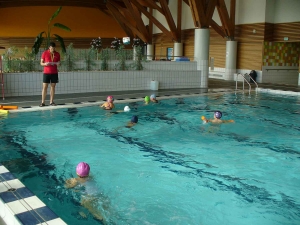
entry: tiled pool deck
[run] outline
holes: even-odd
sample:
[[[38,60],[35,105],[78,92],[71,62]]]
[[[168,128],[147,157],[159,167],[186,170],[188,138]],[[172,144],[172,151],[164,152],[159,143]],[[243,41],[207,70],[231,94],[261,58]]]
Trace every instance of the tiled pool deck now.
[[[55,94],[55,103],[61,106],[65,104],[65,107],[68,107],[68,104],[78,104],[82,102],[88,102],[92,104],[94,102],[101,102],[105,100],[108,95],[113,95],[115,99],[131,99],[139,101],[147,95],[154,93],[160,97],[186,94],[205,93],[214,93],[225,90],[234,91],[236,87],[236,81],[227,81],[216,79],[209,79],[208,89],[195,88],[191,89],[173,89],[153,91],[149,90],[125,91],[109,92],[111,93],[103,92],[82,93],[68,94]],[[46,98],[46,107],[38,107],[41,102],[41,96],[8,97],[3,100],[0,99],[0,104],[7,105],[16,105],[20,108],[32,108],[35,110],[42,110],[53,109],[53,106],[49,106],[49,89],[48,94]],[[261,87],[265,91],[274,91],[278,93],[281,91],[285,91],[295,93],[295,92],[300,93],[300,86],[285,85],[263,84],[258,84],[260,89]],[[242,89],[242,84],[240,81],[238,84],[238,90],[241,91]],[[244,92],[248,94],[248,87],[246,83]],[[255,86],[252,84],[252,90],[255,90]]]
[[[39,107],[41,96],[11,97],[6,98],[0,101],[0,104],[9,105],[17,105],[20,109],[10,112],[21,112],[41,110],[45,110],[70,107],[82,107],[88,105],[98,105],[104,101],[108,95],[113,95],[117,102],[120,101],[143,101],[144,96],[155,93],[158,99],[168,98],[178,96],[205,94],[222,92],[235,91],[236,85],[235,81],[226,81],[214,79],[209,79],[208,89],[179,89],[150,91],[152,90],[136,91],[113,92],[107,93],[103,92],[93,93],[67,94],[61,95],[57,94],[55,97],[56,106],[51,106]],[[2,165],[0,159],[0,225],[5,224],[4,220],[10,222],[6,224],[19,224],[23,225],[42,224],[51,224],[55,225],[66,224],[50,209],[42,202],[28,189],[17,179]],[[258,91],[274,93],[300,96],[300,86],[265,84],[259,84]],[[238,83],[238,90],[242,92],[242,84]],[[248,93],[249,88],[245,86],[244,92]],[[252,90],[255,90],[255,86],[252,86]]]

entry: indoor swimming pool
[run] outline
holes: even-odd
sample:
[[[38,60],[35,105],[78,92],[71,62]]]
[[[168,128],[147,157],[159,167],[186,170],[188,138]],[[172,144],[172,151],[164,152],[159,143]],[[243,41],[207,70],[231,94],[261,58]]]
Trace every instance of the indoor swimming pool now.
[[[146,105],[141,101],[116,104],[115,114],[95,106],[16,113],[1,118],[0,162],[60,217],[68,224],[97,224],[138,225],[145,224],[172,225],[176,224],[185,225],[221,225],[225,224],[238,225],[297,225],[300,220],[300,176],[300,97],[282,96],[265,93],[252,94],[251,98],[241,93],[218,93],[188,97],[175,97]],[[97,220],[93,213],[81,204],[83,197],[86,193],[85,186],[73,189],[66,189],[65,182],[68,178],[76,177],[75,169],[77,164],[82,161],[87,162],[91,168],[91,179],[94,189],[92,207],[103,216],[103,221]],[[224,120],[234,119],[234,123],[215,125],[202,123],[201,116],[212,118],[215,110],[221,110]],[[132,116],[137,115],[140,121],[134,126],[128,129],[126,125]],[[131,112],[121,112],[126,104],[131,108]]]

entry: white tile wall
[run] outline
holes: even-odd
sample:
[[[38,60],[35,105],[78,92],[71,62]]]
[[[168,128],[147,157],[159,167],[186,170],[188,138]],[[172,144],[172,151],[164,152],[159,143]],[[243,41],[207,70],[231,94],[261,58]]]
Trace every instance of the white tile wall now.
[[[150,80],[156,80],[160,83],[159,85],[160,89],[187,88],[200,88],[200,71],[194,70],[189,70],[185,71],[179,70],[178,71],[164,70],[160,71],[156,70],[150,71],[145,70],[141,71],[107,71],[95,72],[91,71],[87,72],[59,72],[59,82],[56,87],[56,94],[78,93],[91,92],[115,91],[136,90],[150,90]],[[42,83],[42,73],[11,73],[7,74],[4,74],[5,97],[14,96],[22,96],[41,95]],[[48,88],[48,93],[49,95],[50,88]],[[171,62],[175,64],[179,62]]]

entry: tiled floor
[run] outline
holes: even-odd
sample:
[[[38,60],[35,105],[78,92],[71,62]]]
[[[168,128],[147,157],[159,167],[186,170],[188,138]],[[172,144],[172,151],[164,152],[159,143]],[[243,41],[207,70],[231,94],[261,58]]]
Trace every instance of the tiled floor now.
[[[227,81],[216,79],[209,79],[208,89],[173,89],[153,91],[149,90],[126,91],[110,92],[111,93],[103,92],[84,93],[68,94],[55,94],[55,103],[57,104],[98,101],[105,100],[107,95],[114,95],[115,99],[142,98],[147,95],[154,93],[158,96],[164,96],[180,94],[201,93],[205,93],[216,92],[221,89],[228,89],[233,91],[236,87],[236,81]],[[41,102],[41,96],[25,96],[23,97],[8,97],[3,100],[0,100],[0,104],[11,105],[16,105],[20,108],[21,107],[27,107],[38,106]],[[257,84],[262,88],[300,92],[300,86],[268,84]],[[241,82],[238,82],[238,89],[241,91],[243,86]],[[49,105],[49,93],[46,99],[46,105]],[[249,91],[248,86],[245,82],[245,91]],[[251,89],[255,89],[255,85],[253,84]]]

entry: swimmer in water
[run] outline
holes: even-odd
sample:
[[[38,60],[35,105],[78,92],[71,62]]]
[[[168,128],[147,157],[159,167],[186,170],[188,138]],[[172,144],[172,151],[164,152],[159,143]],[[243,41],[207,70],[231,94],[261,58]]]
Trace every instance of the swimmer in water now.
[[[130,128],[134,126],[138,123],[138,118],[135,114],[133,117],[132,115],[131,121],[129,121],[126,127],[126,128]]]
[[[114,100],[113,96],[108,96],[107,99],[108,100],[99,107],[106,109],[104,110],[111,110],[115,107],[113,102]]]
[[[71,178],[66,181],[65,186],[67,188],[74,188],[78,186],[81,187],[81,186],[85,188],[85,191],[82,193],[81,204],[83,206],[93,215],[93,217],[105,223],[103,215],[98,206],[100,200],[101,203],[103,199],[99,199],[99,195],[100,191],[98,189],[96,185],[89,175],[90,170],[90,166],[86,163],[85,162],[81,162],[77,165],[76,170],[76,174],[79,176],[75,178]],[[79,212],[80,215],[85,218],[87,217],[84,212]],[[77,191],[79,190],[74,190]]]
[[[153,94],[150,96],[150,101],[156,103],[158,103],[158,99],[157,101],[156,96],[157,95]]]
[[[222,114],[223,113],[219,111],[215,111],[214,114],[214,118],[212,119],[208,119],[203,116],[200,118],[206,123],[220,124],[223,123],[232,123],[235,121],[233,120],[221,120]]]
[[[149,96],[145,96],[144,101],[146,105],[149,104],[150,101],[150,97]]]

